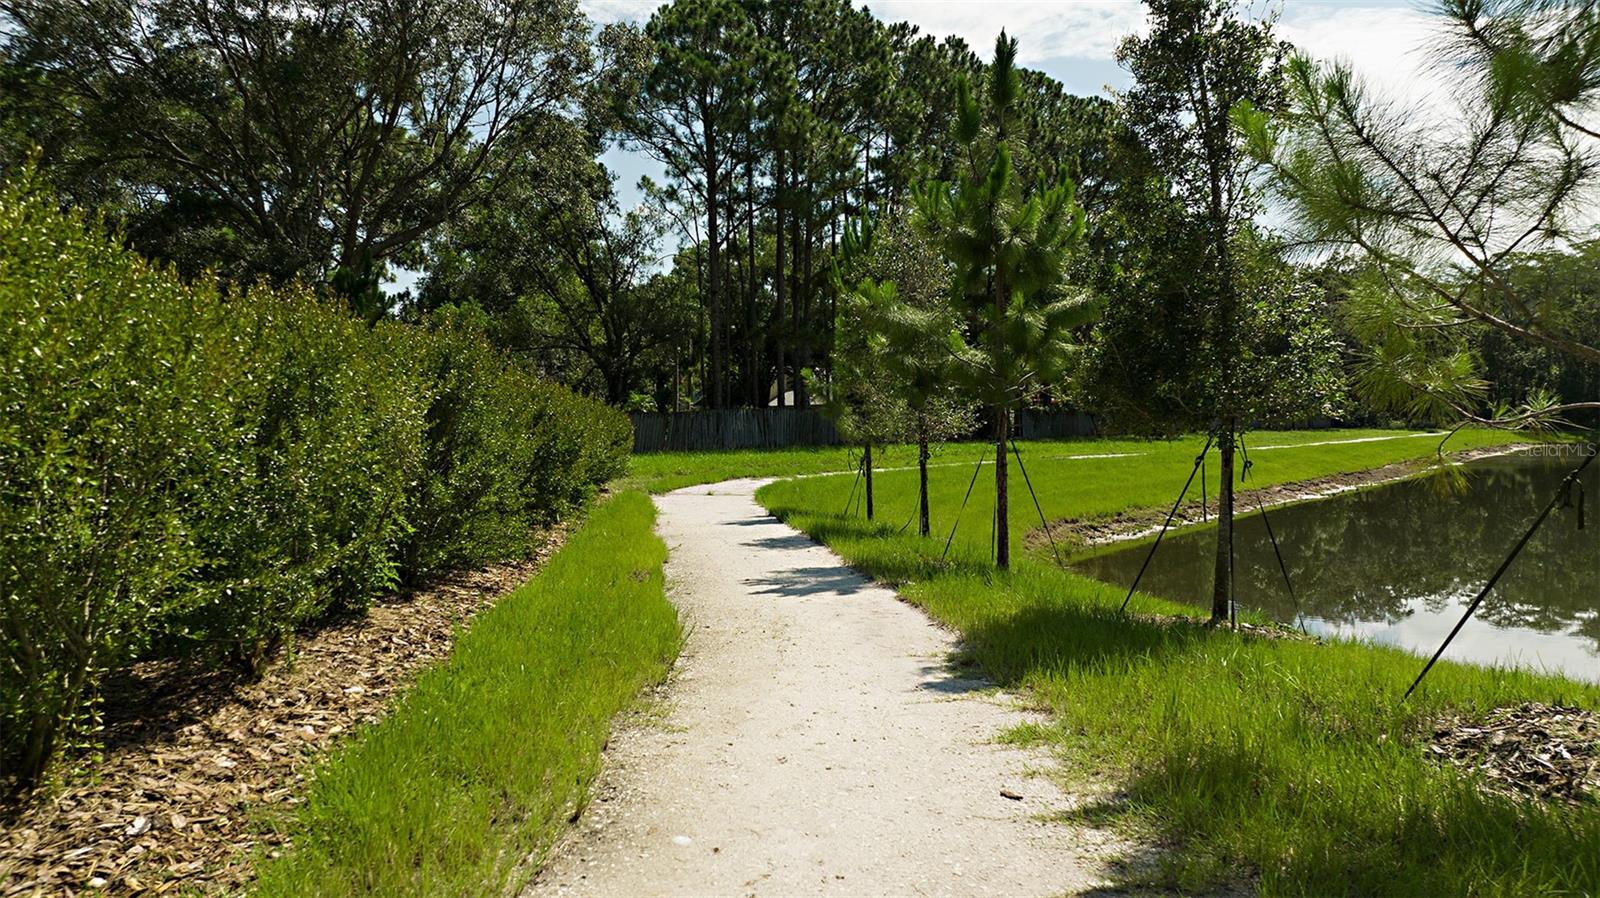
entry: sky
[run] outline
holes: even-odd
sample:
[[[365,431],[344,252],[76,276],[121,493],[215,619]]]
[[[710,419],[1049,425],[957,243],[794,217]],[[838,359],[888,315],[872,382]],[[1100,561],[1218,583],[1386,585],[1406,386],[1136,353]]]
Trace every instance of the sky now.
[[[1019,63],[1057,78],[1072,94],[1105,95],[1129,85],[1129,77],[1114,60],[1116,45],[1125,34],[1145,31],[1144,5],[1136,0],[868,0],[867,5],[881,21],[906,21],[937,37],[959,36],[982,57],[987,58],[1002,27],[1019,41]],[[1448,74],[1429,69],[1421,52],[1437,33],[1424,4],[1410,0],[1252,0],[1246,8],[1252,16],[1279,15],[1279,35],[1315,57],[1346,60],[1377,91],[1398,100],[1419,102],[1426,109],[1448,99]],[[643,173],[659,179],[660,167],[642,154],[612,148],[601,159],[618,177],[619,198],[625,209],[638,203],[637,181]],[[654,0],[582,0],[581,7],[597,25],[617,21],[645,22],[659,3]]]

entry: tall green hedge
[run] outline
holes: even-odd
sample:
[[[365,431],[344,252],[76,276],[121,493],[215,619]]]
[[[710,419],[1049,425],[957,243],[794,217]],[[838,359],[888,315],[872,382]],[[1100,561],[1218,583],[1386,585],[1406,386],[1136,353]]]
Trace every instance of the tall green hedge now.
[[[0,653],[0,778],[22,788],[37,782],[62,742],[90,733],[99,676],[142,656],[188,654],[254,668],[293,630],[337,610],[357,609],[400,582],[444,567],[527,553],[536,527],[559,518],[625,466],[630,429],[623,414],[540,379],[463,327],[363,323],[335,302],[304,289],[222,291],[208,283],[190,284],[130,252],[22,185],[0,186]]]

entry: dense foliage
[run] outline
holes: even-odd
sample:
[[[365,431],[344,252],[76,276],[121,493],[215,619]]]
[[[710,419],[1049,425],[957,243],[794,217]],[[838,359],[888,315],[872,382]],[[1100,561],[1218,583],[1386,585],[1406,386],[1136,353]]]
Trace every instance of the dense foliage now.
[[[425,0],[400,4],[339,2],[235,4],[196,0],[141,0],[125,4],[8,0],[0,8],[10,23],[0,44],[0,69],[13,121],[22,122],[27,140],[0,142],[0,154],[40,148],[43,175],[72,203],[115,217],[135,247],[192,275],[214,266],[228,277],[327,280],[368,316],[386,311],[380,282],[391,264],[414,264],[421,242],[446,221],[483,202],[505,178],[536,171],[549,178],[584,152],[579,105],[592,71],[586,24],[573,0]]]
[[[0,409],[0,529],[6,544],[0,567],[0,745],[7,777],[22,785],[37,780],[63,740],[91,736],[97,679],[107,670],[151,653],[226,657],[253,668],[298,627],[335,611],[362,608],[372,597],[442,565],[527,552],[534,528],[567,510],[623,467],[630,431],[622,415],[542,381],[490,348],[481,337],[443,322],[428,330],[390,322],[370,327],[337,303],[302,288],[221,290],[144,261],[21,185],[0,191]]]
[[[1292,110],[1281,116],[1245,103],[1233,112],[1236,125],[1255,155],[1269,164],[1299,239],[1359,260],[1373,275],[1354,305],[1365,342],[1361,378],[1367,397],[1379,405],[1446,418],[1510,425],[1547,424],[1600,409],[1595,393],[1572,389],[1593,382],[1600,352],[1593,328],[1593,304],[1571,274],[1592,274],[1592,233],[1596,177],[1600,172],[1594,102],[1600,97],[1600,4],[1592,0],[1443,0],[1440,9],[1437,61],[1456,72],[1448,127],[1438,127],[1413,104],[1396,103],[1376,93],[1346,65],[1296,56],[1287,68]],[[1500,373],[1497,363],[1510,365],[1508,384],[1489,388]],[[1563,369],[1530,372],[1529,363]]]
[[[529,354],[567,381],[641,407],[813,405],[854,359],[845,298],[831,273],[841,260],[848,222],[885,217],[908,205],[914,187],[930,179],[952,179],[962,163],[962,145],[955,137],[957,75],[985,79],[983,62],[959,38],[937,39],[907,23],[886,23],[845,0],[780,3],[763,0],[682,0],[660,6],[645,24],[606,26],[595,38],[605,65],[594,99],[604,112],[587,118],[596,151],[617,146],[653,157],[665,175],[642,185],[648,215],[678,247],[669,273],[651,273],[648,266],[613,264],[607,271],[631,270],[622,284],[584,276],[591,257],[627,263],[640,245],[613,201],[604,171],[580,176],[600,189],[570,190],[553,178],[504,180],[494,202],[430,246],[429,273],[418,296],[419,305],[476,304],[518,322],[497,332],[504,345]],[[1110,101],[1072,95],[1048,75],[1019,69],[1011,148],[1019,184],[1062,173],[1077,181],[1084,207],[1099,211],[1118,186],[1105,149],[1116,120]],[[619,227],[548,227],[563,218],[594,222],[597,210]]]

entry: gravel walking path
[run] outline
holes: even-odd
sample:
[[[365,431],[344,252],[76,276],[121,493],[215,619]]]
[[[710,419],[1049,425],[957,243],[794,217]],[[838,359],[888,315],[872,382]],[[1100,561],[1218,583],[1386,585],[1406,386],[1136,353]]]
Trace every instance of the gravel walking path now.
[[[613,740],[594,799],[528,893],[533,896],[568,895],[1058,895],[1104,886],[1103,860],[1121,847],[1107,833],[1043,819],[1071,807],[1074,800],[1033,770],[1049,768],[1049,757],[992,741],[1005,728],[1027,719],[1012,697],[949,669],[955,638],[916,609],[847,567],[835,554],[771,517],[752,498],[761,481],[741,480],[684,489],[658,497],[660,532],[670,548],[668,583],[684,618],[687,640],[660,717],[622,728]]]

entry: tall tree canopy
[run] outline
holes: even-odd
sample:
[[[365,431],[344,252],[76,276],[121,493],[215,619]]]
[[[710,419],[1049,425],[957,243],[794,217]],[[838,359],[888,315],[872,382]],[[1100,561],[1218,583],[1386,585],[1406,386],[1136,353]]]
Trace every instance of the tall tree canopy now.
[[[213,264],[235,277],[335,279],[346,294],[372,306],[386,263],[414,261],[421,242],[441,224],[489,198],[498,179],[543,160],[586,157],[574,120],[591,67],[587,25],[573,0],[417,0],[407,3],[295,0],[242,4],[220,0],[139,0],[132,2],[5,0],[2,8],[16,24],[3,49],[4,64],[28,74],[11,80],[47,154],[42,166],[69,199],[119,216],[135,246],[193,273]]]

